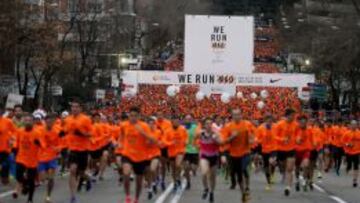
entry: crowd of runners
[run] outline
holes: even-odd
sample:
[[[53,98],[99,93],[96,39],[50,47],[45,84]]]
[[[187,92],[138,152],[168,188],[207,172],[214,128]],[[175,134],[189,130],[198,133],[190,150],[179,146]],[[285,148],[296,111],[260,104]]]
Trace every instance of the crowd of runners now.
[[[270,191],[275,183],[274,175],[279,173],[285,186],[284,195],[289,197],[293,189],[304,192],[313,190],[313,182],[315,178],[322,178],[323,172],[335,172],[338,176],[342,171],[342,160],[346,161],[346,172],[353,174],[352,186],[357,188],[360,150],[360,128],[357,120],[348,120],[328,121],[312,117],[292,109],[284,109],[283,117],[277,121],[270,113],[265,113],[259,121],[247,120],[242,117],[241,109],[232,109],[228,117],[213,116],[195,119],[190,114],[185,116],[156,114],[152,116],[143,116],[139,107],[131,107],[128,112],[124,112],[110,118],[98,112],[86,113],[79,101],[72,101],[70,110],[59,115],[42,111],[36,111],[32,113],[24,112],[19,104],[11,111],[0,117],[0,146],[1,176],[2,184],[9,184],[12,175],[17,182],[13,198],[22,198],[21,195],[27,195],[27,203],[32,203],[37,185],[42,185],[48,189],[43,201],[50,203],[52,191],[56,190],[55,175],[69,171],[69,203],[77,203],[77,192],[83,190],[91,190],[93,181],[103,181],[106,169],[115,165],[117,173],[113,175],[125,189],[125,203],[138,203],[144,188],[148,199],[152,199],[156,193],[164,190],[171,182],[175,193],[182,189],[182,177],[186,179],[185,190],[191,190],[192,178],[201,177],[203,188],[201,198],[210,202],[215,202],[214,192],[216,188],[217,175],[221,172],[230,183],[230,190],[240,189],[242,197],[241,202],[248,202],[251,197],[250,172],[262,169],[266,182],[265,189]],[[131,184],[135,184],[135,193],[130,192]],[[13,164],[16,169],[12,172]]]

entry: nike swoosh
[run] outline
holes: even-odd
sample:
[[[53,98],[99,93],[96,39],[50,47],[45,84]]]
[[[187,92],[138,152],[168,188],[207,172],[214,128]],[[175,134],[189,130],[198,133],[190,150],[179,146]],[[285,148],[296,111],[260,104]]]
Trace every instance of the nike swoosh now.
[[[274,83],[279,81],[283,79],[274,79],[276,80],[270,79],[270,83]]]

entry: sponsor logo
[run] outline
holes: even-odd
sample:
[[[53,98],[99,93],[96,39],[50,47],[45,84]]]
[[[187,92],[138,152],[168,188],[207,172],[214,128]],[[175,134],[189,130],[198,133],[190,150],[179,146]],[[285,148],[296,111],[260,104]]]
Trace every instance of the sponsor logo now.
[[[154,75],[153,77],[153,81],[170,81],[171,79],[165,75]]]
[[[211,47],[216,51],[222,50],[226,48],[227,39],[227,35],[225,30],[225,26],[214,26],[213,29],[212,33],[210,35],[211,43]]]
[[[275,83],[283,79],[270,79],[270,83]]]

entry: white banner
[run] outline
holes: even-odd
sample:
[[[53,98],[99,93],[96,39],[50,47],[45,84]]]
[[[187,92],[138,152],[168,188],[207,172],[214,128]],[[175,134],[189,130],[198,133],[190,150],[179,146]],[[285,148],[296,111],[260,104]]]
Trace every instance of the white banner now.
[[[138,89],[138,75],[139,71],[122,71],[120,75],[120,79],[121,78],[123,83],[122,92],[122,96],[124,96],[133,95],[137,93]],[[116,71],[112,71],[112,86],[115,87],[119,87],[119,82],[120,82],[118,78],[117,73]]]
[[[192,72],[223,73],[252,73],[253,69],[254,35],[254,18],[250,16],[243,17],[237,16],[213,16],[185,15],[185,72]]]
[[[236,85],[200,85],[200,91],[204,93],[205,95],[210,96],[213,94],[221,94],[225,92],[228,93],[233,96],[234,95],[236,94]]]
[[[8,94],[5,108],[12,108],[10,109],[14,108],[15,105],[19,105],[20,103],[20,106],[23,102],[24,97],[23,95],[15,94]]]
[[[222,86],[226,85],[231,86],[256,86],[279,87],[306,87],[308,83],[313,83],[315,80],[315,76],[312,74],[211,74],[197,73],[175,72],[153,71],[132,71],[137,73],[137,80],[139,84],[186,84],[209,85]],[[127,72],[132,72],[130,71],[124,71]]]
[[[95,93],[95,96],[97,100],[101,99],[105,99],[106,93],[107,92],[103,89],[97,89]]]

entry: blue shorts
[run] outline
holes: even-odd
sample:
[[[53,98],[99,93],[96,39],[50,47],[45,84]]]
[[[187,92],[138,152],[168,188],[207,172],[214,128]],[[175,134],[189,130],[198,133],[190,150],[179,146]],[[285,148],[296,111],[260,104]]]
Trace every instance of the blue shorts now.
[[[51,169],[56,170],[58,166],[58,162],[57,159],[52,160],[47,162],[40,162],[38,167],[38,171],[41,172],[47,171]]]

